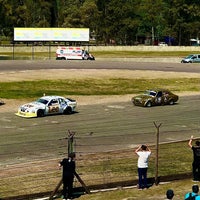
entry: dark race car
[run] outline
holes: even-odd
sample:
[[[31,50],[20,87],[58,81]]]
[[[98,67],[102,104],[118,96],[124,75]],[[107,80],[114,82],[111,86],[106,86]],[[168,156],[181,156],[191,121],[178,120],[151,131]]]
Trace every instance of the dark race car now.
[[[144,93],[144,94],[133,97],[131,100],[135,106],[139,106],[148,107],[160,105],[172,105],[176,102],[177,102],[179,97],[168,90],[166,89],[158,89],[154,90],[146,90]]]

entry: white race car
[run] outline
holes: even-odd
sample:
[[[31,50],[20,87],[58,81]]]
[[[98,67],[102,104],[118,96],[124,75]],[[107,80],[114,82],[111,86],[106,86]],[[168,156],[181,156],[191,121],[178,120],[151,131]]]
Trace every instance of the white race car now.
[[[18,112],[15,114],[18,116],[27,118],[36,117],[42,117],[47,115],[58,114],[70,114],[74,112],[77,105],[77,104],[76,100],[73,100],[69,98],[65,98],[60,96],[44,96],[33,102],[29,103],[23,105],[18,108]]]

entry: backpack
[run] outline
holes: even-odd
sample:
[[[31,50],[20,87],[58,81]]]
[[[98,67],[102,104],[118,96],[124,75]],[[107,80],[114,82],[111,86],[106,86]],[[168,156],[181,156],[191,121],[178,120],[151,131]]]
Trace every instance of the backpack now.
[[[195,197],[199,195],[196,195],[192,196],[192,193],[189,193],[189,197],[185,198],[185,200],[195,200],[197,198]]]

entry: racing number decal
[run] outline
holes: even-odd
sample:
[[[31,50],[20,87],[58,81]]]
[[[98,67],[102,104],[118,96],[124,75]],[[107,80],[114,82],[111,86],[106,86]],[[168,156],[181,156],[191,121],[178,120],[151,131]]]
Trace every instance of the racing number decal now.
[[[59,106],[49,106],[49,113],[52,113],[59,112]]]

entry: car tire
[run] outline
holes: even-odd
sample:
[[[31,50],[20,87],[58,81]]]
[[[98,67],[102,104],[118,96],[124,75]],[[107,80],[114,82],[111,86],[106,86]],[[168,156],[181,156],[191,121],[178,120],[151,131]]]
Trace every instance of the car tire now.
[[[152,102],[150,101],[148,101],[145,106],[147,107],[151,107],[152,106]]]
[[[169,102],[169,105],[174,105],[174,100],[172,98]]]
[[[66,114],[72,114],[72,108],[71,107],[67,107],[64,111],[63,113]]]
[[[42,110],[38,110],[37,113],[37,117],[44,117],[44,111]]]

